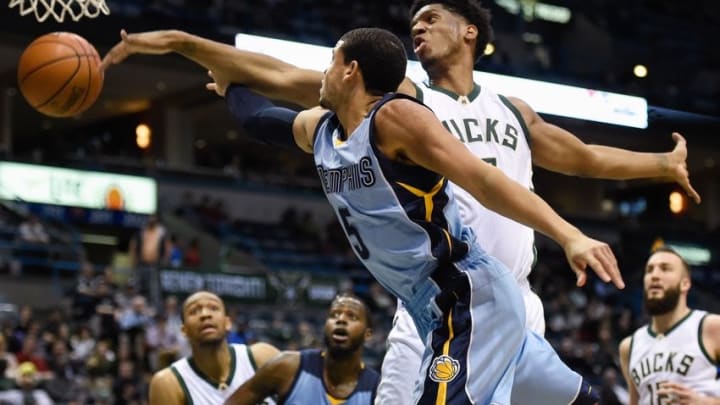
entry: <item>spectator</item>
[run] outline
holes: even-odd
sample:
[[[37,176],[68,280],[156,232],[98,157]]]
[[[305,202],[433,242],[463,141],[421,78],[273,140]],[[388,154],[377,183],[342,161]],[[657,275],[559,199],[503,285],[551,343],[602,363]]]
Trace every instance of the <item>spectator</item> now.
[[[18,368],[18,376],[17,380],[18,388],[0,392],[0,403],[11,405],[25,405],[29,404],[36,405],[52,405],[54,403],[46,391],[37,387],[37,370],[34,364],[30,362],[22,362]]]
[[[184,262],[185,266],[190,267],[199,267],[201,264],[201,256],[198,238],[193,238],[190,243],[185,253]]]
[[[0,361],[4,362],[4,369],[0,375],[0,379],[4,378],[13,379],[15,378],[15,374],[17,367],[17,360],[14,354],[7,351],[7,344],[4,334],[0,333]]]
[[[28,334],[23,339],[21,352],[17,353],[16,356],[18,363],[32,363],[34,367],[33,370],[33,376],[39,373],[41,378],[45,379],[53,376],[48,366],[41,348],[37,344],[37,337],[32,334]],[[19,367],[17,372],[20,373]]]
[[[158,266],[167,261],[171,246],[165,227],[161,224],[157,215],[151,215],[135,237],[131,239],[129,249],[135,274],[135,280],[141,293],[145,293],[149,295],[150,301],[154,306],[158,305],[160,301],[160,293],[158,275]]]
[[[81,264],[81,269],[74,292],[73,301],[73,314],[75,319],[79,321],[86,321],[94,314],[97,298],[97,286],[99,282],[95,275],[95,271],[93,265],[86,261]]]
[[[44,227],[37,216],[33,214],[30,214],[25,221],[22,222],[19,227],[19,235],[21,240],[28,243],[45,244],[49,243],[49,237]]]
[[[178,268],[182,266],[183,260],[183,252],[176,235],[171,235],[169,245],[169,253],[167,256],[167,261],[165,264],[173,268]]]

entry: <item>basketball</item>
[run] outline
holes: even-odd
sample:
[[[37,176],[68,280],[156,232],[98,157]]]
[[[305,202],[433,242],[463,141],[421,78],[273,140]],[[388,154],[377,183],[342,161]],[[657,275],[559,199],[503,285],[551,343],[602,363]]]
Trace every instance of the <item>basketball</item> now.
[[[19,61],[17,75],[20,91],[27,102],[36,110],[46,115],[54,117],[69,117],[85,111],[94,104],[103,86],[103,73],[99,68],[101,60],[95,48],[86,40],[77,34],[66,32],[56,32],[37,37],[23,52]]]

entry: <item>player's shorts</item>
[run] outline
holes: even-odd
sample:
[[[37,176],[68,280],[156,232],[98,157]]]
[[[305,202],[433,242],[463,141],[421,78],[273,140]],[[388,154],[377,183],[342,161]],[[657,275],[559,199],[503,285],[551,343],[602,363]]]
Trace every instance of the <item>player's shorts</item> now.
[[[413,391],[407,387],[415,387],[418,382],[419,374],[409,370],[420,370],[422,357],[425,347],[424,343],[420,338],[412,318],[403,304],[399,299],[393,322],[393,326],[387,338],[387,350],[383,360],[381,371],[382,378],[378,387],[375,401],[375,405],[387,404],[408,405],[413,404]],[[527,327],[542,336],[545,329],[544,311],[541,300],[530,288],[528,284],[520,285],[521,290],[525,305]],[[512,401],[519,405],[523,404]]]
[[[422,381],[412,377],[417,365],[418,347],[411,337],[414,324],[403,315],[397,316],[394,328],[389,337],[389,358],[397,361],[383,363],[383,376],[375,404],[497,404],[504,405],[515,404],[557,405],[572,403],[579,389],[582,378],[566,367],[545,340],[525,329],[525,310],[519,287],[513,277],[503,265],[480,250],[473,249],[464,259],[435,273],[443,276],[436,279],[443,292],[434,301],[442,311],[435,328],[427,335],[428,349],[424,349],[424,359],[420,365]],[[412,386],[417,387],[412,395],[408,395]]]

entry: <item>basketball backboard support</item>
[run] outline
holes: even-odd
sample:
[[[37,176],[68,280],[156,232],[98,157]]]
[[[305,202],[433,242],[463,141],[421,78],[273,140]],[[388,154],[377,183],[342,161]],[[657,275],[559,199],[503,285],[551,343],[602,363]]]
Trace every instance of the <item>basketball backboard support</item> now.
[[[75,21],[85,18],[95,18],[102,14],[107,15],[111,12],[104,0],[9,0],[9,8],[13,8],[17,7],[21,16],[25,16],[33,13],[38,22],[43,22],[52,16],[57,22],[63,22],[67,16]]]

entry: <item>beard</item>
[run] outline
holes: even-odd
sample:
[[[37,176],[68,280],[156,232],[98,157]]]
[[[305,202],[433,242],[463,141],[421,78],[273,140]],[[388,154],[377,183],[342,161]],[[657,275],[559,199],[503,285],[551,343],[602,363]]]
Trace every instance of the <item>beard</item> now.
[[[347,346],[339,346],[335,343],[332,340],[329,336],[325,335],[324,338],[324,342],[328,352],[332,357],[339,359],[350,357],[362,347],[364,343],[362,336],[359,336],[355,339],[350,339]]]
[[[677,306],[680,296],[680,287],[679,285],[666,289],[662,298],[648,298],[646,291],[644,294],[644,305],[649,315],[653,316],[664,315],[674,310]]]

